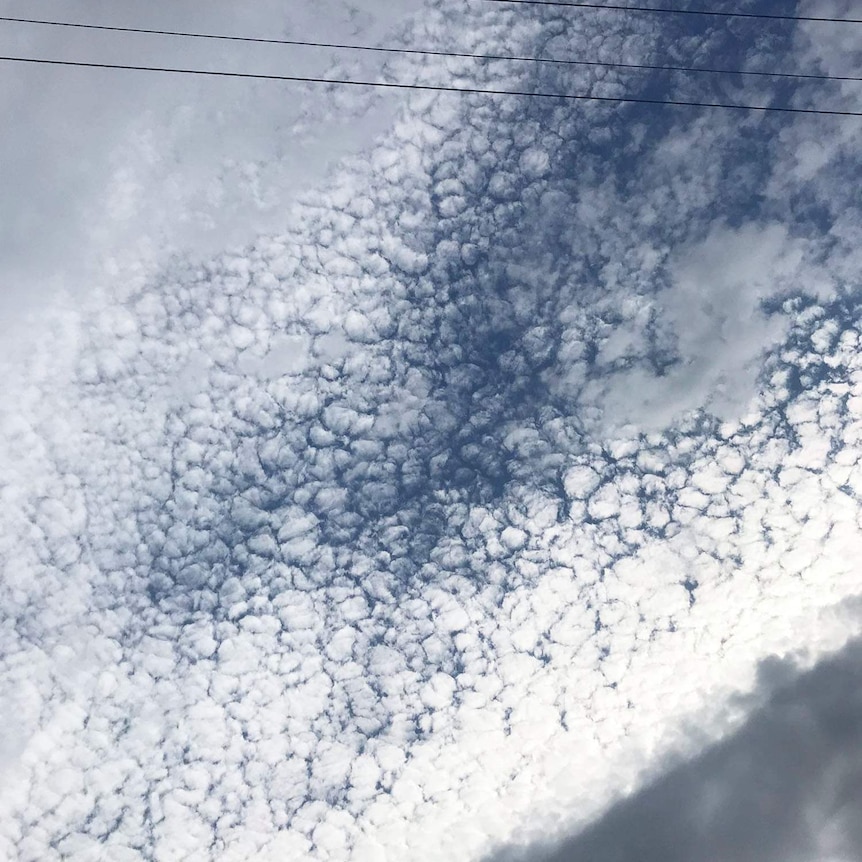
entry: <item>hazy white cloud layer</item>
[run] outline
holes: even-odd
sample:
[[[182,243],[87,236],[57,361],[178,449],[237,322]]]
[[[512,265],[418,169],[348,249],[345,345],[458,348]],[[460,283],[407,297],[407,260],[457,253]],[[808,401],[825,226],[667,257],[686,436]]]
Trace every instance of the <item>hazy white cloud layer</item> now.
[[[37,311],[63,291],[75,301],[95,283],[108,283],[158,265],[167,253],[212,253],[283,225],[285,206],[298,191],[315,186],[333,159],[368,145],[390,123],[395,100],[368,92],[345,99],[343,93],[273,83],[74,69],[55,70],[4,64],[0,112],[15,122],[5,123],[0,148],[5,193],[0,208],[0,325],[6,337],[23,311]],[[273,0],[238,3],[215,0],[202,5],[185,0],[149,2],[145,10],[130,0],[90,0],[74,3],[46,0],[2,0],[0,14],[111,25],[332,42],[377,42],[421,7],[420,0],[324,0],[290,9]],[[0,31],[2,54],[279,74],[319,75],[325,72],[374,72],[382,65],[372,54],[337,55],[328,50],[50,28],[36,25],[4,23]],[[41,253],[31,252],[37,236]]]
[[[1,103],[43,133],[29,154],[3,138],[22,201],[4,200],[5,396],[0,407],[0,858],[27,860],[300,860],[775,859],[792,843],[803,861],[862,858],[847,806],[858,800],[858,763],[841,755],[858,747],[856,648],[781,689],[774,672],[792,659],[806,670],[859,633],[858,561],[862,556],[862,366],[859,321],[858,121],[422,93],[397,98],[223,83],[69,75],[42,95],[48,73],[19,70],[2,84]],[[367,3],[287,16],[267,3],[215,5],[201,18],[182,2],[159,10],[159,24],[251,32],[283,32],[379,39],[393,26],[408,43],[438,48],[596,58],[833,70],[851,68],[861,46],[842,30],[704,24],[459,2],[395,6]],[[765,84],[610,73],[593,68],[403,59],[363,70],[413,80],[609,94],[764,100]],[[797,104],[855,105],[859,92],[822,85],[782,94]],[[252,59],[234,48],[194,46],[174,59],[248,67]],[[130,4],[91,4],[79,15],[146,24]],[[24,50],[74,52],[71,42],[46,37],[16,36]],[[770,835],[737,805],[739,797],[765,806]],[[44,156],[46,170],[27,181],[22,170]],[[787,789],[807,779],[826,796]]]

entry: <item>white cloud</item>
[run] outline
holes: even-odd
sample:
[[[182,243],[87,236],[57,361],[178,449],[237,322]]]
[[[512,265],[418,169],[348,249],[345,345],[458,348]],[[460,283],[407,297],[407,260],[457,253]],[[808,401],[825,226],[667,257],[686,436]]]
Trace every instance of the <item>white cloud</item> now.
[[[210,253],[249,241],[260,232],[281,230],[291,198],[321,181],[336,160],[367,145],[391,122],[393,99],[355,93],[347,104],[338,94],[262,82],[234,82],[140,73],[69,70],[61,76],[53,70],[5,64],[1,111],[17,120],[4,137],[2,157],[6,190],[0,245],[3,259],[0,317],[6,342],[23,326],[23,317],[68,291],[76,304],[98,285],[122,293],[130,281],[152,274],[171,254]],[[337,0],[287,13],[280,3],[260,2],[241,8],[225,2],[209,3],[204,14],[185,3],[150,3],[144,16],[132,2],[89,4],[83,17],[46,0],[28,4],[4,0],[3,15],[279,38],[373,43],[422,5],[416,0],[385,4],[370,0],[347,4]],[[6,23],[0,36],[8,54],[249,71],[317,75],[331,70],[335,54],[320,50],[127,34],[109,34]],[[360,74],[381,66],[373,55],[352,54],[347,71]],[[36,236],[42,253],[31,254]]]
[[[736,229],[715,225],[706,237],[672,254],[667,263],[669,286],[657,294],[653,307],[660,327],[668,333],[667,353],[673,357],[671,364],[659,373],[642,363],[642,357],[654,347],[647,342],[646,319],[643,314],[620,326],[606,338],[598,359],[608,370],[592,386],[601,407],[602,421],[610,428],[627,424],[648,430],[664,429],[683,414],[704,407],[721,419],[732,419],[754,397],[762,356],[785,339],[790,323],[787,318],[767,311],[766,302],[774,305],[784,297],[802,294],[828,300],[834,293],[827,271],[806,261],[808,242],[790,236],[782,224],[749,224]],[[614,361],[633,357],[638,364],[614,370]]]

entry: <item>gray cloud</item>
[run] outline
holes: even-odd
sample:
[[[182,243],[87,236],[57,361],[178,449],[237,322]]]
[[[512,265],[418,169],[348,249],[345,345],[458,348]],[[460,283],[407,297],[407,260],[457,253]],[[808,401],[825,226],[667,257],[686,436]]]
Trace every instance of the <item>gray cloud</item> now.
[[[862,830],[857,816],[862,780],[862,642],[855,640],[837,654],[800,675],[790,661],[774,659],[761,664],[758,676],[759,686],[749,702],[763,701],[741,728],[694,759],[672,769],[608,810],[597,822],[555,848],[508,849],[487,858],[496,862],[528,858],[537,862],[630,862],[803,862],[862,859]]]

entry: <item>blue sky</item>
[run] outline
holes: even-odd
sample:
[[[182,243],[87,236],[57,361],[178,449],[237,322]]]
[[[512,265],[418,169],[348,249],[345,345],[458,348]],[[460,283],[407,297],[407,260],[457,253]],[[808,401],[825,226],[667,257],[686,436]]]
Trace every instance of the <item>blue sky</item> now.
[[[725,842],[738,774],[725,764],[751,754],[766,783],[781,784],[792,764],[755,757],[764,725],[810,711],[771,760],[807,745],[815,788],[849,743],[818,710],[823,687],[846,678],[823,661],[859,634],[857,558],[862,549],[858,300],[858,120],[420,92],[399,96],[69,71],[47,89],[48,73],[15,68],[0,95],[19,121],[0,141],[17,193],[5,200],[2,455],[0,714],[3,720],[0,855],[21,859],[252,860],[578,860],[598,845],[626,860],[642,842],[679,840],[708,859],[748,858],[764,835],[740,820],[737,841]],[[406,43],[431,48],[843,74],[858,69],[859,35],[848,25],[770,25],[444,2],[328,8],[291,21],[270,4],[214,5],[204,18],[157,6],[78,4],[75,18],[114,23]],[[308,68],[488,87],[762,103],[773,92],[761,78],[706,79],[608,70],[400,58],[381,68],[339,59],[141,42],[145,58],[269,71]],[[781,795],[800,862],[859,858],[843,809],[856,773],[849,759],[835,796]],[[20,51],[129,57],[132,43],[3,29]],[[779,89],[784,104],[857,109],[853,84]],[[72,16],[68,8],[44,2],[38,14]],[[825,14],[847,14],[848,3],[817,3]],[[680,796],[702,801],[679,821]],[[656,811],[654,833],[641,835],[646,811]]]

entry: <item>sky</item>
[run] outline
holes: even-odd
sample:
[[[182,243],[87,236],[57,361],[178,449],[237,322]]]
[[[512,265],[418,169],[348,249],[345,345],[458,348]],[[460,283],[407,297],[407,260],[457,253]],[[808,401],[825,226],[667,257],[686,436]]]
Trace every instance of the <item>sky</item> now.
[[[553,862],[608,860],[852,862],[859,859],[859,580],[855,561],[862,556],[862,398],[858,118],[433,92],[390,92],[4,64],[1,82],[0,199],[0,442],[0,860],[251,860]],[[662,65],[861,76],[862,26],[520,7],[480,0],[325,3],[294,13],[273,2],[191,4],[4,1],[0,14],[144,27]],[[342,53],[65,30],[0,22],[1,54],[394,80],[483,88],[859,110],[862,84],[528,63]],[[808,2],[805,13],[849,17],[850,0]],[[769,12],[769,3],[739,0],[709,8]]]
[[[143,265],[157,267],[166,254],[215,253],[282,225],[284,203],[322,178],[330,162],[371,142],[390,123],[391,101],[370,92],[346,101],[343,94],[259,82],[32,68],[8,67],[4,71],[2,115],[15,118],[0,143],[7,191],[0,226],[0,247],[6,280],[28,287],[6,290],[0,301],[0,319],[40,308],[44,291],[77,294],[103,282],[110,288],[115,266],[133,272]],[[416,0],[342,2],[331,0],[316,4],[314,14],[302,8],[285,13],[284,4],[261,0],[245,4],[226,3],[154,2],[143,18],[138,4],[126,0],[65,2],[3,0],[4,15],[99,24],[331,42],[376,41],[422,5]],[[262,73],[316,75],[339,67],[332,51],[42,27],[6,22],[0,32],[2,53],[107,62],[196,66]],[[340,58],[340,67],[353,72],[369,69],[366,57],[355,54]],[[32,235],[39,231],[41,254],[32,255]]]

